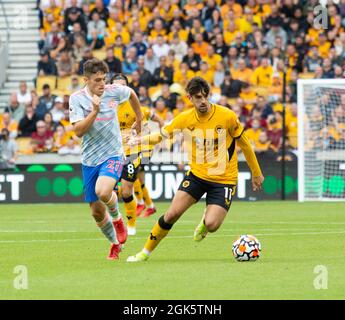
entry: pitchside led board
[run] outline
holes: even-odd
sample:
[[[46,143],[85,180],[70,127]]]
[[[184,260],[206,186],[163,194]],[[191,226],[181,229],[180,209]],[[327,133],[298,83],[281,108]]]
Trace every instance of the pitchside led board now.
[[[34,164],[18,166],[15,172],[4,171],[0,172],[0,203],[44,203],[83,202],[83,185],[81,175],[81,166],[78,164]],[[261,192],[253,192],[251,185],[251,172],[245,162],[239,162],[239,175],[236,198],[240,200],[245,200],[254,201],[263,199],[268,200],[276,200],[280,199],[281,193],[281,163],[276,161],[269,157],[258,157],[265,177],[265,181]],[[178,187],[184,176],[184,172],[179,170],[176,165],[146,165],[146,184],[150,191],[153,199],[156,201],[170,201],[173,197]],[[297,199],[297,161],[287,162],[285,182],[286,199]]]

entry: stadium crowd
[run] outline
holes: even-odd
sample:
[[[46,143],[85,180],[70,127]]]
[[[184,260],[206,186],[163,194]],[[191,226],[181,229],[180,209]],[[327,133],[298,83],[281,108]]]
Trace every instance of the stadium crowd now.
[[[315,22],[314,8],[319,1],[293,0],[140,0],[135,1],[107,0],[84,1],[80,0],[39,0],[40,30],[41,38],[38,44],[40,51],[35,89],[29,90],[24,81],[11,96],[9,104],[0,120],[0,129],[8,129],[10,138],[29,137],[31,152],[57,152],[61,154],[76,154],[80,152],[79,141],[73,133],[68,117],[68,102],[70,93],[82,87],[83,62],[94,57],[102,59],[109,65],[110,75],[121,72],[127,75],[142,104],[154,108],[157,115],[167,121],[191,106],[182,89],[195,74],[204,78],[212,85],[211,101],[232,108],[247,130],[247,134],[257,153],[270,152],[279,154],[282,143],[282,93],[284,70],[286,75],[286,125],[287,147],[297,149],[297,78],[344,78],[345,66],[345,1],[335,4],[329,0],[327,7],[327,29],[319,29]]]

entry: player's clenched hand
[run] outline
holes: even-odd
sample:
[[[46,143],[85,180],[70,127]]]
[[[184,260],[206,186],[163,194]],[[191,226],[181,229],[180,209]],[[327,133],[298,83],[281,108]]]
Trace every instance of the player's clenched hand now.
[[[264,178],[261,174],[261,176],[253,177],[252,179],[252,183],[253,191],[257,191],[262,189],[262,184],[264,180]]]
[[[100,110],[101,98],[96,95],[93,95],[92,102],[93,108],[93,112],[94,110],[97,114]]]

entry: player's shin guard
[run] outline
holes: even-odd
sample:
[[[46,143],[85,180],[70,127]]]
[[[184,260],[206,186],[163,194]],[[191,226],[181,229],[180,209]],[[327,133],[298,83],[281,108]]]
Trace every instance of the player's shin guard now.
[[[141,186],[140,181],[138,178],[134,183],[133,188],[134,186],[134,193],[137,200],[138,204],[144,204],[143,197],[143,192]]]
[[[103,204],[105,204],[107,206],[109,214],[112,216],[113,220],[116,220],[121,216],[119,210],[117,195],[116,195],[115,191],[112,191],[112,194],[108,202]]]
[[[146,186],[144,185],[146,184],[142,184],[141,187],[143,195],[143,197],[146,207],[153,208],[153,202],[149,194],[149,192]]]
[[[111,243],[117,244],[119,243],[116,236],[116,232],[113,225],[112,220],[108,213],[106,213],[104,218],[102,221],[98,222],[97,223],[98,228],[99,227],[101,231],[105,236]]]
[[[164,221],[164,216],[161,216],[158,221],[154,226],[144,246],[144,251],[148,254],[150,254],[157,246],[162,239],[167,235],[171,228],[172,228],[173,224],[169,224]]]
[[[136,224],[136,202],[132,194],[130,197],[126,198],[123,197],[124,205],[126,213],[127,221],[128,221],[127,223],[128,227],[133,228],[135,228]]]

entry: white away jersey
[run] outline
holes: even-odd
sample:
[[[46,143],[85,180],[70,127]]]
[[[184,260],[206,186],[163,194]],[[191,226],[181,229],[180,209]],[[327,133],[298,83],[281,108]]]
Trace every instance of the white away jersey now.
[[[129,99],[131,90],[129,87],[117,84],[112,85],[106,85],[105,90],[101,98],[100,110],[95,121],[88,131],[83,137],[82,144],[82,163],[87,166],[96,166],[102,163],[112,157],[123,155],[122,141],[120,129],[117,117],[117,105]],[[84,119],[92,110],[92,98],[87,91],[86,87],[70,95],[69,105],[70,123],[74,123]]]

